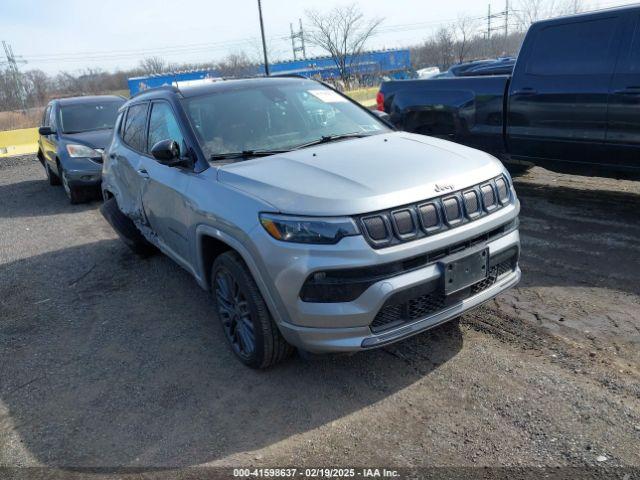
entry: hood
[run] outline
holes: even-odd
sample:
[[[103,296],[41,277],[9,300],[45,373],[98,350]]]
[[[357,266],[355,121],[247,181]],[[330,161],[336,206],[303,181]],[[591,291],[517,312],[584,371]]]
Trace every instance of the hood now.
[[[88,146],[92,148],[105,149],[110,142],[113,131],[112,129],[102,129],[100,130],[96,130],[84,132],[69,134],[63,133],[61,134],[64,140],[68,143],[76,143]]]
[[[218,170],[218,180],[270,203],[280,212],[301,215],[353,215],[385,209],[440,196],[451,190],[458,190],[478,183],[500,174],[503,170],[501,163],[487,153],[435,138],[402,132],[394,132],[362,138],[334,142],[262,158],[226,165]]]

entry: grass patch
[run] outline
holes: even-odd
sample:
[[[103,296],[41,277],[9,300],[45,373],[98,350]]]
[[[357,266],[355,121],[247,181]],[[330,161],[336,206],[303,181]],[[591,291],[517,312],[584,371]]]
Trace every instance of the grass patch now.
[[[380,87],[369,87],[343,92],[348,96],[354,100],[362,104],[363,106],[368,107],[374,106],[376,103],[376,95]]]

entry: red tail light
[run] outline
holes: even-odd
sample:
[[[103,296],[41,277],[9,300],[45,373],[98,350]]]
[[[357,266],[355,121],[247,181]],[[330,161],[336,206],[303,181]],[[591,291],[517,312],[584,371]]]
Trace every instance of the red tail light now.
[[[383,93],[379,91],[376,96],[377,110],[382,111],[384,111],[384,95]]]

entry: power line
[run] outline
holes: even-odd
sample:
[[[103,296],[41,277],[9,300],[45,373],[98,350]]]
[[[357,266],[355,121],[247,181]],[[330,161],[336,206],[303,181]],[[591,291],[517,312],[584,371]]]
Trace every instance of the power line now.
[[[65,53],[38,53],[23,55],[32,63],[45,63],[61,61],[74,61],[131,58],[129,57],[159,54],[167,54],[205,51],[209,49],[220,49],[249,44],[257,39],[254,37],[246,37],[241,39],[212,42],[176,45],[143,49],[108,50],[98,51],[85,51]],[[436,26],[455,21],[455,19],[448,19],[405,24],[397,24],[380,27],[376,34],[413,30],[420,30],[430,26]],[[290,40],[290,35],[280,35],[267,36],[267,40]],[[479,19],[484,17],[475,17]]]

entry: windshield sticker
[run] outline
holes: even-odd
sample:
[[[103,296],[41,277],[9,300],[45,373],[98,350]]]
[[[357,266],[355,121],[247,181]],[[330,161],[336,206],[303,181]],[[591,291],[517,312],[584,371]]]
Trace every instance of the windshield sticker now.
[[[320,100],[326,103],[332,103],[347,102],[347,99],[343,97],[337,93],[331,90],[318,89],[316,90],[309,90],[308,92]]]

